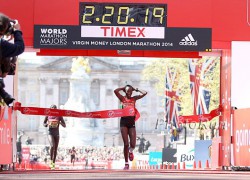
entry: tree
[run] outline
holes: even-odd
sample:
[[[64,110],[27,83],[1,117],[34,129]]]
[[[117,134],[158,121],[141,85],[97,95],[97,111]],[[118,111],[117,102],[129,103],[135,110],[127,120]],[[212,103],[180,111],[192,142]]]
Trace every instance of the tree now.
[[[181,108],[180,115],[193,115],[193,108],[191,95],[190,90],[190,79],[188,65],[188,59],[183,58],[181,59],[158,58],[160,59],[153,60],[150,64],[146,65],[145,69],[143,71],[143,79],[156,82],[155,87],[158,95],[163,97],[162,100],[162,104],[164,107],[165,97],[165,87],[166,79],[165,81],[166,75],[166,68],[174,69],[180,72],[180,78],[178,86],[180,94],[180,98]],[[220,76],[220,59],[216,57],[203,57],[200,62],[204,62],[208,58],[216,58],[216,64],[213,71],[207,73],[204,79],[203,83],[211,92],[210,106],[210,110],[217,108],[219,104],[219,98]]]

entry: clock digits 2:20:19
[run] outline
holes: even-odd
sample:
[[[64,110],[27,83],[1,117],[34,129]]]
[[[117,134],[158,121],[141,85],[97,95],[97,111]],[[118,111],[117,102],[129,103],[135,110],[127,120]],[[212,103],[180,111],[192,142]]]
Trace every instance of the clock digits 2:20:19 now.
[[[167,5],[157,4],[120,4],[114,3],[110,4],[104,3],[90,3],[80,2],[80,25],[97,26],[137,26],[160,27],[166,27],[167,12]]]

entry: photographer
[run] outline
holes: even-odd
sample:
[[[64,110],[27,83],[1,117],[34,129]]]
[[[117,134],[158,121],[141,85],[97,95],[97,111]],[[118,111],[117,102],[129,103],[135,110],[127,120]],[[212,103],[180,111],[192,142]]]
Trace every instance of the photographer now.
[[[17,56],[23,53],[25,48],[21,30],[20,29],[20,25],[17,20],[12,20],[7,16],[1,13],[0,14],[0,67],[0,95],[6,104],[9,106],[15,99],[4,90],[5,85],[3,79],[4,78],[8,75],[14,75],[15,73]],[[5,40],[4,37],[10,37],[9,40]],[[9,42],[9,41],[14,38],[14,43]]]
[[[22,31],[20,29],[20,24],[16,21],[18,20],[12,20],[7,16],[1,13],[0,14],[0,29],[1,45],[0,43],[2,53],[1,53],[0,57],[12,57],[17,56],[23,53],[25,48],[23,39],[22,35]],[[3,39],[4,36],[13,36],[14,40],[14,43],[12,43],[8,41]]]

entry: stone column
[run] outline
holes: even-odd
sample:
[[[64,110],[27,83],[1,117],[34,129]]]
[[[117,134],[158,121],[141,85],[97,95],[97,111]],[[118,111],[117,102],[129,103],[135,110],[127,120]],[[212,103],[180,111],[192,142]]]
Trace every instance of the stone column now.
[[[19,78],[19,83],[20,81],[19,85],[20,89],[18,89],[18,101],[22,103],[22,106],[26,106],[26,104],[27,94],[28,94],[26,89],[25,89],[27,81],[28,80],[27,77],[21,77],[23,78]],[[23,119],[23,121],[17,121],[17,125],[18,129],[25,129],[23,130],[27,129],[27,128],[26,124],[29,123],[29,119],[25,117],[28,116],[20,113],[18,117],[18,119]],[[21,84],[23,85],[20,85]]]
[[[122,84],[120,79],[114,79],[112,83],[113,91],[117,88],[123,86],[120,84]],[[119,104],[119,100],[113,92],[112,99],[113,97],[113,108],[115,109],[119,107],[118,104]]]
[[[22,83],[21,87],[20,85],[21,89],[19,89],[18,93],[20,93],[24,92],[25,96],[23,98],[23,94],[18,94],[19,101],[22,103],[22,102],[26,102],[26,96],[27,98],[26,92],[28,92],[24,89],[22,88],[24,87],[26,87],[22,85],[25,84],[27,84],[28,79],[26,77],[24,78],[19,78],[20,82],[21,85]]]
[[[46,93],[46,85],[48,78],[44,77],[40,77],[42,78],[39,78],[40,86],[40,97],[44,97]],[[40,106],[42,107],[46,107],[46,98],[40,98]]]
[[[106,106],[106,80],[100,79],[100,108],[101,110],[105,110]]]
[[[53,104],[59,105],[59,83],[60,79],[58,78],[54,78],[56,79],[52,79],[53,87]]]
[[[48,79],[47,77],[41,77],[40,79],[39,77],[40,91],[40,97],[45,97],[46,91],[46,86]],[[43,132],[45,136],[46,134],[46,129],[43,125],[44,116],[40,116],[40,121],[38,129],[39,132]],[[47,107],[46,100],[46,98],[40,98],[40,107]]]

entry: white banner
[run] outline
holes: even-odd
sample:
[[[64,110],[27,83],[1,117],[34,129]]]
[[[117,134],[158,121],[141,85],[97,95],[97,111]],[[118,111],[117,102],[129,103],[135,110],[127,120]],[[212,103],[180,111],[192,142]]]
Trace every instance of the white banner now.
[[[133,38],[152,39],[164,39],[165,37],[165,28],[163,27],[142,27],[128,26],[130,27],[122,26],[81,26],[81,37],[87,37],[106,38]]]
[[[178,143],[177,148],[177,162],[180,162],[183,167],[183,162],[185,162],[186,169],[191,169],[193,168],[194,158],[194,145],[193,143],[191,144],[183,145],[179,145]]]

